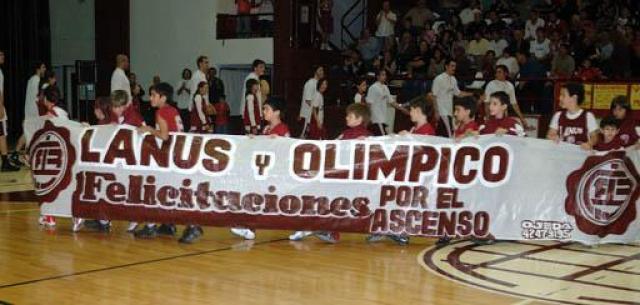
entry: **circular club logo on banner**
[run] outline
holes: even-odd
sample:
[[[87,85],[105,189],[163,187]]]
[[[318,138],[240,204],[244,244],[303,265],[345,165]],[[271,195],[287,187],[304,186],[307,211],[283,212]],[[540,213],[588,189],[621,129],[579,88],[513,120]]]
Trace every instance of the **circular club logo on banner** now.
[[[565,209],[567,213],[575,217],[578,229],[584,233],[601,237],[611,234],[624,234],[631,222],[635,219],[636,211],[635,203],[640,193],[640,178],[633,163],[626,156],[624,151],[617,151],[601,156],[592,156],[587,158],[581,168],[571,173],[568,177],[566,183],[568,193],[565,203]]]
[[[68,129],[54,126],[50,121],[46,121],[43,127],[35,133],[29,147],[30,164],[34,180],[35,194],[39,197],[41,202],[51,202],[56,199],[59,193],[69,185],[71,176],[71,168],[75,160],[75,152],[73,146],[69,144],[70,134]]]

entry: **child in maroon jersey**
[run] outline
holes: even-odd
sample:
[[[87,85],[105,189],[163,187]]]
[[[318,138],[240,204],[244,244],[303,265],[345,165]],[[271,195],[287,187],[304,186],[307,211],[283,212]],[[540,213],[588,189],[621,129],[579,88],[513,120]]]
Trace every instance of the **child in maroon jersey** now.
[[[454,116],[456,120],[457,127],[454,133],[454,137],[456,140],[460,140],[466,137],[473,136],[477,136],[479,133],[479,126],[475,119],[475,115],[477,107],[475,100],[471,97],[463,97],[459,98],[454,98]]]
[[[361,140],[372,135],[368,128],[370,113],[369,109],[366,104],[355,103],[349,105],[346,110],[346,117],[345,117],[347,128],[337,139],[340,140],[353,140],[357,139]],[[337,243],[340,238],[339,232],[321,231],[317,232],[305,231],[297,231],[288,238],[293,241],[299,241],[311,235],[314,235],[325,242],[332,243]]]
[[[410,109],[409,114],[410,118],[414,125],[409,131],[402,131],[398,134],[402,135],[411,134],[424,135],[428,135],[435,136],[435,131],[431,124],[429,124],[428,120],[433,114],[433,97],[429,95],[425,100],[421,98],[416,100],[411,103],[409,107]]]
[[[290,137],[290,132],[288,126],[282,121],[284,110],[285,105],[281,99],[274,97],[270,97],[267,101],[263,107],[263,117],[267,124],[263,130],[261,134],[271,136]]]
[[[183,126],[179,112],[175,107],[171,106],[173,95],[173,87],[166,83],[160,83],[151,87],[150,92],[150,98],[151,106],[157,109],[155,117],[156,125],[155,129],[148,126],[144,126],[138,127],[138,130],[143,133],[147,132],[164,141],[169,140],[170,137],[169,132],[183,132]],[[134,232],[135,237],[140,238],[155,238],[157,234],[174,235],[176,230],[174,225],[168,224],[164,224],[157,229],[155,223],[149,223],[141,229]],[[179,242],[184,243],[191,243],[201,237],[203,233],[202,227],[195,225],[187,225]]]
[[[618,135],[624,147],[628,147],[636,144],[640,144],[640,126],[637,121],[631,118],[631,106],[626,96],[617,96],[611,101],[610,114],[619,120],[619,131]]]
[[[207,83],[203,81],[198,84],[198,91],[193,98],[190,116],[190,131],[197,133],[210,133],[213,129],[212,123],[209,115],[211,114],[211,105],[209,102],[208,97],[209,87]]]
[[[263,129],[261,134],[271,137],[290,137],[290,132],[288,126],[282,121],[285,108],[285,104],[280,98],[274,97],[270,97],[263,105],[263,117],[267,124]],[[248,228],[235,227],[230,229],[232,233],[247,240],[251,240],[255,239],[255,230]]]
[[[96,99],[94,107],[94,114],[97,120],[96,125],[105,125],[111,123],[110,113],[111,115],[111,102],[110,98],[106,97],[100,97]]]
[[[218,101],[214,104],[215,114],[216,112],[215,121],[215,134],[229,134],[229,119],[230,109],[229,105],[226,101],[226,95],[220,95]]]
[[[260,90],[259,81],[254,79],[249,79],[246,83],[246,87],[245,106],[243,119],[244,121],[245,130],[246,134],[250,134],[257,135],[260,129],[262,119],[261,116],[261,109],[260,100],[258,96]]]
[[[498,91],[490,95],[489,102],[489,106],[490,118],[479,128],[480,134],[488,134],[505,135],[505,134],[517,136],[524,136],[524,130],[518,120],[508,116],[508,109],[510,102],[509,97],[504,91]]]
[[[572,144],[580,145],[584,150],[590,150],[597,140],[597,136],[598,126],[594,116],[591,112],[584,110],[580,107],[584,100],[584,88],[582,84],[572,83],[566,83],[561,86],[560,95],[560,106],[563,110],[556,112],[552,118],[547,135],[547,138],[556,142],[566,142]]]
[[[109,116],[110,123],[117,124],[123,124],[135,127],[140,127],[145,125],[143,118],[133,104],[127,102],[128,96],[126,91],[121,90],[117,90],[112,93],[111,98],[111,112]]]
[[[612,116],[608,116],[601,120],[600,125],[601,133],[601,137],[597,144],[593,148],[594,150],[599,151],[607,151],[623,149],[623,143],[619,137],[620,124],[619,120]]]

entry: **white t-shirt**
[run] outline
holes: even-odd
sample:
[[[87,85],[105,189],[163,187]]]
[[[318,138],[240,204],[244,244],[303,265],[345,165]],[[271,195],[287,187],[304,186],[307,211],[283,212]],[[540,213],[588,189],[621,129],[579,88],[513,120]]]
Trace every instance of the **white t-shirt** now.
[[[40,77],[37,75],[33,75],[29,80],[27,86],[25,100],[25,119],[30,118],[39,117],[39,114],[37,106],[37,102],[39,90]]]
[[[504,49],[509,45],[507,41],[504,39],[501,39],[497,40],[493,40],[489,41],[490,47],[490,49],[494,51],[496,57],[501,57]]]
[[[443,72],[434,79],[432,87],[432,92],[436,99],[438,107],[438,111],[440,116],[451,116],[453,113],[453,97],[459,95],[461,92],[457,85],[457,81],[455,77]]]
[[[525,24],[525,32],[524,39],[535,39],[536,37],[536,30],[545,26],[545,22],[543,19],[539,18],[534,22],[532,22],[531,19],[528,19]]]
[[[397,20],[397,16],[390,10],[386,15],[386,19],[384,16],[385,12],[381,11],[377,16],[376,20],[380,20],[377,28],[376,35],[378,37],[386,37],[393,36],[395,32],[394,30],[395,24]]]
[[[111,91],[112,93],[117,90],[123,90],[127,92],[128,102],[131,102],[132,100],[131,88],[129,80],[125,73],[125,71],[120,68],[116,68],[112,74],[111,81]]]
[[[530,52],[537,58],[543,58],[549,54],[550,52],[550,40],[546,38],[545,39],[545,40],[541,42],[540,43],[537,39],[530,42]]]
[[[324,99],[323,95],[319,92],[316,92],[316,93],[312,100],[310,109],[313,111],[313,107],[318,109],[317,118],[316,116],[317,121],[321,123],[321,125],[324,125]]]
[[[371,122],[374,124],[385,124],[387,117],[387,111],[388,105],[392,102],[392,98],[389,89],[386,85],[379,82],[377,82],[369,87],[366,99],[368,104],[370,104],[371,118]]]
[[[354,95],[354,103],[362,103],[363,95],[359,93],[356,93],[355,97]],[[363,98],[365,98],[365,102],[368,103],[368,101],[366,101],[366,96]]]
[[[189,109],[190,107],[191,100],[191,96],[190,92],[186,91],[187,90],[183,91],[179,94],[178,93],[183,84],[186,89],[190,91],[192,87],[191,80],[186,80],[182,79],[177,83],[175,88],[176,92],[176,102],[179,109]]]
[[[190,86],[191,84],[190,90],[191,90],[190,94],[189,103],[189,110],[192,110],[192,105],[191,101],[193,101],[193,99],[198,92],[198,87],[199,83],[203,82],[207,82],[207,80],[206,76],[202,71],[198,70],[196,70],[193,75],[190,81]],[[208,91],[207,94],[208,96]]]
[[[598,130],[599,128],[595,117],[592,112],[587,112],[586,116],[587,124],[587,129],[589,134]],[[558,110],[553,116],[549,125],[550,128],[557,130],[559,130],[559,122],[560,116],[562,112]],[[566,112],[566,118],[573,120],[577,118],[586,110],[580,109],[577,113],[572,113]]]
[[[317,92],[317,84],[318,80],[314,78],[310,78],[305,84],[303,90],[303,94],[301,103],[300,112],[299,116],[305,119],[305,123],[309,123],[311,116],[311,106],[305,101],[312,101],[315,96]]]
[[[519,65],[515,57],[511,56],[507,58],[502,57],[496,61],[496,66],[501,65],[505,65],[509,70],[509,76],[513,77],[517,75],[519,72]]]
[[[511,82],[507,81],[492,80],[487,85],[484,92],[485,98],[484,102],[489,104],[490,95],[496,92],[502,91],[506,93],[509,97],[510,103],[513,104],[518,104],[516,99],[514,86]]]

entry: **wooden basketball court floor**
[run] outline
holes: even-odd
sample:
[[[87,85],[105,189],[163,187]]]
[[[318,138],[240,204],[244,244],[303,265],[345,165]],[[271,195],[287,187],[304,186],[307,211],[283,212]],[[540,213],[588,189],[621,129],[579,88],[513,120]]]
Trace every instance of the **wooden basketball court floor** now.
[[[458,276],[437,264],[448,264],[452,253],[469,246],[467,242],[458,242],[442,249],[446,254],[433,250],[434,239],[414,238],[409,246],[399,246],[387,241],[370,245],[363,241],[364,235],[344,234],[341,243],[330,245],[313,238],[300,242],[289,242],[287,231],[258,231],[256,241],[243,241],[233,236],[225,228],[206,228],[204,238],[192,245],[181,245],[174,239],[136,240],[126,232],[126,223],[117,221],[110,233],[85,231],[72,233],[70,220],[60,219],[54,231],[37,225],[38,207],[29,191],[30,173],[24,169],[16,174],[0,173],[0,298],[0,304],[485,304],[490,305],[513,304],[638,304],[640,300],[640,248],[636,245],[601,246],[594,249],[573,245],[545,244],[545,257],[532,257],[542,252],[536,244],[503,243],[475,248],[458,256],[463,271],[472,268],[483,272],[479,278],[495,276],[491,272],[515,271],[498,277],[511,285],[509,289],[499,289]],[[584,269],[611,272],[609,279],[587,279],[583,284],[559,280],[558,272],[580,273]],[[566,298],[567,294],[579,294],[589,289],[590,282],[595,287],[609,287],[608,293],[582,298]],[[522,253],[531,254],[531,259],[511,260]],[[566,262],[571,255],[582,258],[580,262]],[[538,291],[525,292],[528,285]],[[550,253],[560,249],[566,253]],[[621,259],[620,265],[611,263]],[[503,265],[507,259],[512,265]]]

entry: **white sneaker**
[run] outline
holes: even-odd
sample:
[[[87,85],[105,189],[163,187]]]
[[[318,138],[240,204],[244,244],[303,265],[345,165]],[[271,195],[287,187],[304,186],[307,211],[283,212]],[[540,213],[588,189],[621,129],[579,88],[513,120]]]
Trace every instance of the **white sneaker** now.
[[[84,219],[80,218],[73,218],[73,224],[72,231],[75,232],[79,232],[83,226],[84,222]]]
[[[242,237],[246,240],[254,240],[255,238],[255,234],[252,230],[243,228],[232,228],[231,231],[234,235],[236,235],[240,237]]]
[[[127,227],[127,232],[134,232],[138,225],[138,223],[136,222],[129,222],[128,229]]]
[[[44,216],[44,224],[47,228],[48,227],[52,228],[56,226],[56,221],[55,217],[51,216]]]
[[[294,241],[298,241],[302,240],[307,237],[312,235],[314,233],[311,231],[297,231],[293,234],[289,236],[289,240]]]

